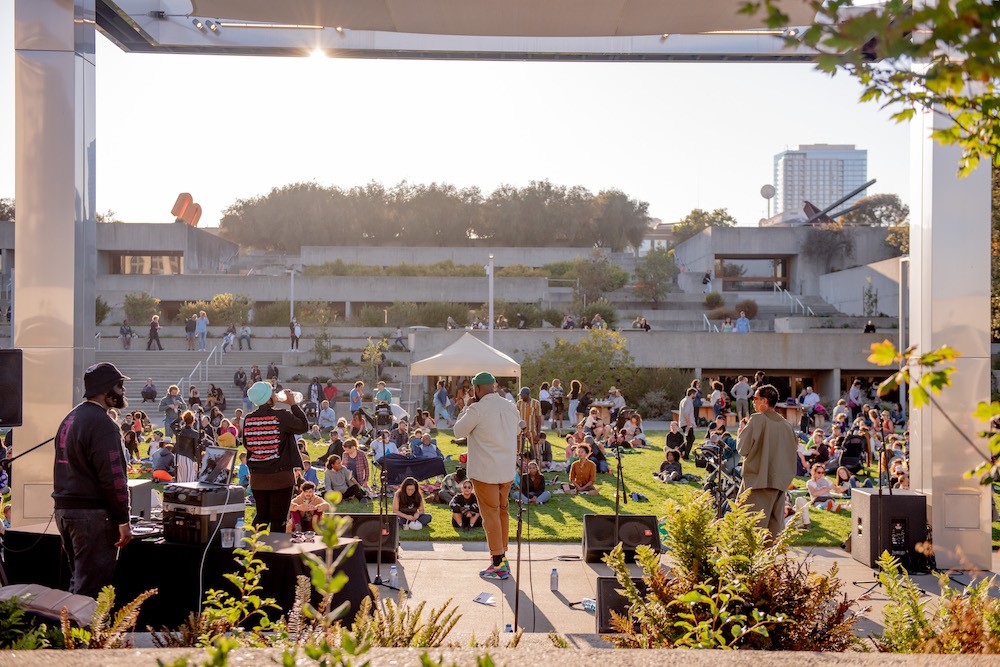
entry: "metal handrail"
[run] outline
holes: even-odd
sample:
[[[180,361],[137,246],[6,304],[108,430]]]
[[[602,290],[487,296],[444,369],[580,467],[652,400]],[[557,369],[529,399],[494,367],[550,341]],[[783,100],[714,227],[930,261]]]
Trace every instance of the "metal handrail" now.
[[[189,375],[187,379],[188,380],[187,385],[187,389],[190,393],[190,387],[193,385],[192,378],[195,374],[199,372],[202,366],[202,362],[199,361]],[[200,375],[199,374],[199,379],[202,379]]]
[[[222,365],[222,355],[219,351],[219,346],[215,346],[209,353],[205,361],[204,376],[199,378],[203,380],[207,380],[207,368],[211,363],[214,356],[215,358],[215,365]]]
[[[713,324],[707,317],[707,315],[703,313],[704,330],[717,333],[719,332],[718,326]]]
[[[95,350],[100,351],[101,347],[101,341],[102,337],[100,331],[98,331],[95,335]]]

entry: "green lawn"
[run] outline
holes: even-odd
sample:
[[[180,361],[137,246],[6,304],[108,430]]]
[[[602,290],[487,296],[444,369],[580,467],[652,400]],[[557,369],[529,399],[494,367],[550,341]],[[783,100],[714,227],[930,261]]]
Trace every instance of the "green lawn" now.
[[[611,474],[598,475],[599,496],[578,496],[556,495],[542,506],[527,505],[525,535],[529,529],[532,540],[552,542],[580,542],[584,514],[613,514],[615,506],[615,478],[616,460],[610,457]],[[699,484],[664,484],[653,478],[652,473],[657,471],[663,459],[662,447],[665,435],[662,431],[647,434],[656,450],[640,450],[622,456],[625,483],[629,493],[636,491],[649,498],[649,502],[635,502],[631,500],[621,506],[622,514],[648,514],[660,517],[665,511],[664,500],[669,497],[683,503],[702,490]],[[812,527],[799,538],[798,543],[804,545],[836,546],[843,542],[850,530],[850,516],[849,512],[833,513],[814,509],[811,513]],[[485,540],[485,532],[481,529],[461,533],[452,527],[450,511],[445,505],[426,503],[427,510],[433,520],[427,528],[418,531],[400,530],[400,540]],[[467,449],[453,444],[450,431],[444,431],[437,439],[442,452],[452,459],[445,462],[449,473],[458,465],[458,456]],[[370,502],[362,503],[351,501],[341,505],[342,511],[372,512],[378,509]],[[551,430],[548,434],[553,446],[555,462],[564,462],[564,440],[557,438]],[[704,478],[705,471],[696,467],[693,461],[683,463],[684,472]],[[511,500],[510,510],[511,518],[510,529],[511,539],[516,535],[516,504]],[[309,451],[314,458],[326,451],[325,445],[309,445]],[[549,472],[544,475],[549,480],[558,475],[563,482],[568,478],[566,473]]]

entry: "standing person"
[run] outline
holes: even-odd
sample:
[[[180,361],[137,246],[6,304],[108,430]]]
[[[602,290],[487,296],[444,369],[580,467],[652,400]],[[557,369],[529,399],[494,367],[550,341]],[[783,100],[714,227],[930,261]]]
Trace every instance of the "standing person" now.
[[[130,350],[131,340],[133,336],[133,331],[126,318],[122,323],[119,330],[123,350]]]
[[[738,318],[735,323],[735,332],[740,333],[750,333],[750,320],[746,316],[746,312],[741,310]]]
[[[703,293],[707,294],[713,291],[712,286],[712,279],[711,272],[706,272],[703,277],[702,282],[704,288]]]
[[[168,389],[168,394],[161,399],[158,407],[163,413],[164,436],[172,435],[171,424],[179,417],[181,412],[187,407],[180,394],[180,388],[176,385],[171,385]]]
[[[685,435],[685,444],[682,453],[684,459],[689,460],[690,452],[695,440],[695,424],[696,426],[694,401],[697,391],[694,387],[689,387],[684,398],[680,401],[679,408],[679,425],[682,431]]]
[[[570,422],[570,428],[573,428],[579,421],[578,412],[578,408],[582,391],[582,384],[577,380],[570,381],[569,401],[568,418]]]
[[[185,410],[180,417],[180,427],[176,434],[176,444],[174,448],[174,454],[176,458],[176,482],[193,482],[197,480],[198,468],[200,463],[202,450],[201,442],[202,437],[197,425],[195,414],[190,410]]]
[[[195,323],[195,331],[197,338],[198,351],[207,351],[207,333],[209,322],[206,311],[203,310],[199,312],[198,317]]]
[[[191,351],[195,351],[196,335],[196,330],[197,326],[195,320],[195,316],[192,315],[185,319],[185,334],[187,350]]]
[[[537,461],[537,453],[535,449],[539,434],[542,429],[543,415],[540,401],[531,397],[531,392],[530,387],[521,387],[519,394],[519,398],[516,404],[520,420],[525,421],[525,434],[531,449],[533,459]]]
[[[354,388],[350,391],[349,398],[349,410],[352,415],[362,408],[364,382],[360,380],[355,382]]]
[[[763,385],[755,391],[753,397],[755,412],[737,436],[737,450],[743,458],[743,477],[740,492],[750,489],[747,502],[753,509],[763,512],[759,526],[768,528],[773,538],[783,529],[786,490],[796,475],[797,439],[791,425],[773,409],[779,399],[778,390],[772,385]]]
[[[289,351],[293,351],[298,349],[298,338],[301,331],[298,324],[297,319],[293,317],[289,324],[290,346]]]
[[[861,411],[864,401],[861,387],[862,385],[860,378],[855,378],[848,392],[848,397],[847,406],[851,411],[851,421],[857,419]]]
[[[730,393],[735,401],[736,411],[738,421],[749,416],[749,398],[753,393],[749,384],[747,376],[739,376],[738,381],[732,388]]]
[[[553,379],[550,390],[550,394],[552,403],[552,418],[550,426],[559,432],[563,429],[564,409],[564,390],[559,379]]]
[[[251,490],[256,502],[255,525],[269,525],[272,532],[280,532],[284,529],[295,481],[293,470],[302,466],[302,458],[298,451],[294,435],[302,435],[309,430],[308,420],[300,407],[296,404],[291,392],[286,392],[282,402],[290,406],[290,412],[273,407],[278,402],[268,382],[257,382],[248,389],[248,398],[257,408],[245,417],[242,432],[243,444],[247,451]]]
[[[447,427],[451,417],[448,410],[448,404],[449,398],[446,386],[445,380],[439,380],[437,384],[437,389],[433,397],[434,407],[434,420],[442,427]]]
[[[73,408],[59,426],[56,437],[53,476],[53,493],[55,522],[70,563],[70,592],[96,598],[103,587],[111,583],[115,569],[118,549],[125,547],[132,539],[127,474],[128,466],[120,429],[107,414],[111,407],[120,410],[128,406],[123,383],[128,379],[112,363],[95,363],[84,374],[85,400]]]
[[[154,342],[159,350],[162,351],[163,349],[158,333],[160,328],[159,319],[159,315],[153,315],[150,322],[147,344],[147,351],[151,350]]]
[[[392,394],[386,387],[386,383],[380,380],[377,384],[377,389],[374,397],[374,401],[376,404],[383,401],[389,404],[392,404]]]
[[[510,567],[506,558],[509,530],[508,498],[515,471],[519,414],[515,406],[495,393],[496,378],[488,372],[479,372],[472,380],[475,399],[455,421],[454,436],[468,438],[468,476],[472,480],[480,507],[491,557],[491,564],[479,574],[488,579],[509,579]]]

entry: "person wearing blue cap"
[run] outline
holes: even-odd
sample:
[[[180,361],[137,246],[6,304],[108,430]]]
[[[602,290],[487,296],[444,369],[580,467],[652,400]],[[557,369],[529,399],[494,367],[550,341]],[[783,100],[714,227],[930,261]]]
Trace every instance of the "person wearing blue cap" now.
[[[472,380],[475,397],[454,423],[454,437],[468,438],[468,475],[474,486],[491,556],[491,565],[479,574],[487,579],[509,579],[510,569],[506,556],[509,530],[508,496],[515,476],[519,414],[516,407],[495,392],[496,378],[488,372],[479,372]]]
[[[269,526],[272,533],[284,532],[295,481],[294,469],[303,467],[302,459],[297,446],[295,436],[305,434],[309,429],[308,418],[296,403],[291,392],[286,392],[279,397],[275,395],[269,382],[259,381],[252,385],[247,392],[247,397],[257,408],[245,417],[242,435],[243,444],[247,451],[247,463],[250,473],[250,487],[256,502],[256,515],[253,524]],[[282,402],[290,406],[290,411],[274,408],[276,402]]]

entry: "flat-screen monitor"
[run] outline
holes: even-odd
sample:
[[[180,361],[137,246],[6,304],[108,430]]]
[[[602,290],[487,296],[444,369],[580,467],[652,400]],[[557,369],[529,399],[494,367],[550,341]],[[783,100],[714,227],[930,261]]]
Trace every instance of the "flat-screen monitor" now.
[[[207,446],[204,452],[198,481],[204,483],[228,486],[232,479],[234,466],[238,449],[215,446]]]

